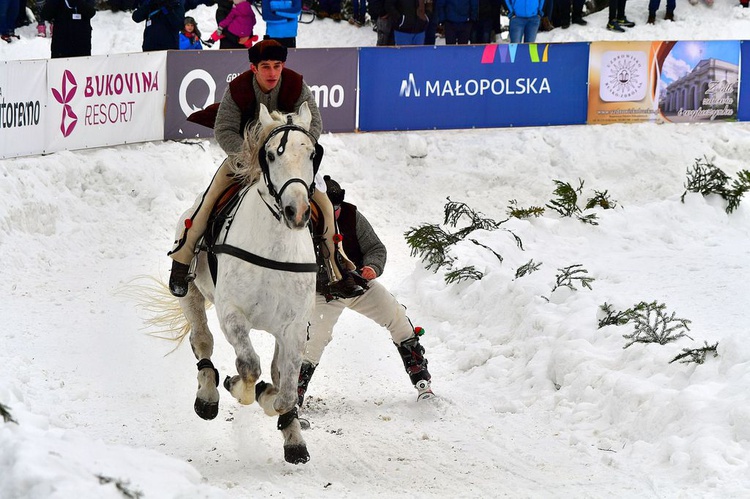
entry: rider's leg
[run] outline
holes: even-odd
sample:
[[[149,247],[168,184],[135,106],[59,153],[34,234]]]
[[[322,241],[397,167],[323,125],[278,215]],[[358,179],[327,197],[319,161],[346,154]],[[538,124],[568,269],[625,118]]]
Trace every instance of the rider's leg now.
[[[169,255],[173,260],[169,284],[170,290],[177,297],[185,296],[188,287],[187,276],[190,264],[194,256],[196,246],[206,229],[209,216],[214,205],[221,196],[234,182],[228,159],[225,159],[214,176],[208,188],[203,195],[198,197],[193,207],[186,212],[186,216],[179,222],[177,230],[175,244]]]
[[[313,200],[319,207],[323,217],[324,225],[322,234],[324,242],[320,249],[322,255],[327,261],[326,268],[329,278],[331,295],[342,297],[351,297],[360,295],[365,291],[362,287],[355,283],[350,275],[343,275],[336,261],[336,254],[337,246],[333,239],[336,235],[334,210],[331,202],[326,194],[316,189],[313,194]],[[342,257],[343,263],[347,268],[347,270],[355,270],[356,266],[346,258],[339,246],[339,253]]]

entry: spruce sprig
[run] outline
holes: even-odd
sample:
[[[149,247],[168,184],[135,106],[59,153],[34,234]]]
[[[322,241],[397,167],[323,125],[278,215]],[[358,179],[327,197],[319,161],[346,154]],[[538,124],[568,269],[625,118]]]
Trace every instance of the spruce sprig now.
[[[717,352],[718,342],[712,345],[708,345],[708,343],[704,341],[704,347],[693,349],[682,349],[682,353],[678,355],[669,362],[672,363],[676,361],[687,364],[688,363],[693,362],[700,365],[704,363],[708,354],[712,352],[714,357],[718,356]]]
[[[689,330],[690,320],[675,317],[675,311],[671,315],[667,315],[665,304],[654,301],[649,303],[641,302],[633,308],[633,312],[630,314],[634,324],[634,333],[622,336],[630,341],[622,348],[627,348],[635,343],[656,343],[663,345],[684,337],[692,338],[685,333]]]

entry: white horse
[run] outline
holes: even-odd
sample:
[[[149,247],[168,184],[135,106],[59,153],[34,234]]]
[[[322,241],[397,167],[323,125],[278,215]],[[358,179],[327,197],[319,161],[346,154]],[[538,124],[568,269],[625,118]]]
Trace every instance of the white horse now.
[[[314,306],[316,266],[312,239],[308,228],[311,190],[323,151],[309,131],[311,114],[305,102],[297,114],[270,113],[262,104],[256,126],[247,132],[242,154],[235,161],[234,172],[247,186],[221,229],[216,245],[208,248],[216,257],[215,284],[213,279],[206,252],[201,252],[195,261],[195,277],[186,296],[178,301],[189,324],[190,342],[198,363],[198,387],[194,408],[201,418],[214,419],[218,412],[218,372],[210,361],[213,351],[213,338],[207,324],[206,300],[213,302],[225,337],[235,350],[237,375],[225,378],[224,385],[241,404],[252,404],[256,399],[267,415],[278,416],[278,428],[283,434],[285,460],[296,464],[308,462],[309,455],[302,435],[296,409],[298,379],[306,335],[306,328]],[[251,329],[268,331],[276,340],[271,367],[272,385],[259,380],[261,373],[260,360],[252,345],[249,334]]]

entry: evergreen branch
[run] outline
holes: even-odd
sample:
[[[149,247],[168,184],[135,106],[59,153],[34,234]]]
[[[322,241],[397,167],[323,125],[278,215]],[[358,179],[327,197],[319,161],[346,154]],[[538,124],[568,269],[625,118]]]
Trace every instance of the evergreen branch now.
[[[456,227],[459,221],[462,217],[466,217],[470,220],[468,233],[478,229],[491,230],[496,230],[503,222],[497,222],[491,219],[483,217],[481,213],[475,211],[470,208],[464,203],[451,201],[449,196],[448,201],[444,208],[444,224]]]
[[[573,283],[577,280],[582,286],[592,290],[590,283],[596,279],[589,277],[581,276],[578,274],[586,274],[589,272],[585,269],[583,269],[581,264],[575,264],[570,266],[558,269],[561,273],[556,276],[556,283],[552,290],[552,292],[561,287],[566,287],[572,290],[577,290]]]
[[[532,206],[528,208],[519,208],[516,200],[509,200],[509,205],[507,208],[507,212],[508,216],[521,219],[527,219],[533,217],[540,217],[545,211],[543,207]]]
[[[627,348],[635,343],[656,343],[663,345],[683,337],[691,338],[684,332],[690,330],[688,326],[691,321],[675,317],[675,312],[668,316],[665,311],[666,305],[654,301],[650,303],[641,302],[634,307],[631,317],[635,324],[633,333],[622,337],[631,340],[622,348]]]
[[[524,276],[536,271],[541,267],[542,263],[535,263],[532,258],[526,264],[522,265],[516,270],[515,277],[517,279]]]
[[[686,191],[681,195],[681,200],[684,204],[684,199],[687,192],[692,192],[699,193],[704,196],[711,194],[720,194],[723,198],[727,190],[726,185],[729,180],[729,176],[713,164],[704,155],[704,161],[697,157],[692,168],[688,168],[687,173],[687,181],[685,185]]]
[[[579,186],[577,189],[572,187],[569,183],[558,180],[554,180],[556,187],[552,194],[559,196],[555,199],[551,200],[547,207],[557,212],[564,217],[569,217],[581,212],[577,205],[578,195],[582,192],[584,181],[579,178]]]
[[[8,408],[1,403],[0,404],[0,416],[2,416],[3,421],[7,423],[8,422],[17,423],[13,418]]]
[[[502,263],[503,261],[503,257],[488,246],[479,242],[478,241],[474,239],[470,239],[471,242],[486,249],[494,254],[498,260]]]
[[[624,311],[617,311],[613,309],[611,305],[605,302],[600,308],[606,315],[598,321],[598,329],[608,325],[618,325],[616,326],[627,324],[631,319],[631,314],[633,313],[633,309],[627,309]]]
[[[703,364],[705,361],[708,353],[712,352],[714,357],[718,356],[717,352],[718,342],[712,345],[708,345],[708,343],[704,341],[704,347],[693,349],[682,349],[682,353],[678,355],[668,363],[672,363],[676,361],[687,364],[688,363],[693,362],[697,364]]]
[[[611,200],[607,190],[603,192],[594,190],[595,194],[594,197],[588,199],[584,209],[590,209],[598,206],[604,209],[612,209],[616,207],[617,203]]]
[[[415,229],[413,228],[405,233],[406,240],[411,249],[410,256],[419,256],[423,262],[427,262],[427,270],[434,268],[435,273],[440,267],[452,264],[452,259],[447,256],[448,247],[454,244],[458,241],[454,236],[442,230],[438,225],[430,224],[426,224]]]
[[[470,279],[475,280],[481,280],[484,275],[482,272],[476,270],[474,266],[465,267],[447,272],[445,276],[445,282],[448,284],[452,284],[452,283]]]

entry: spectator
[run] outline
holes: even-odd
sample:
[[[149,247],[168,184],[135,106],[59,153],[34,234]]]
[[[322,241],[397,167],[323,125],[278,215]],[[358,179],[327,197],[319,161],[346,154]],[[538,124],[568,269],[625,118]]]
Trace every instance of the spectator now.
[[[201,41],[201,33],[194,18],[189,16],[185,17],[183,30],[180,33],[180,50],[202,50],[203,48]]]
[[[478,12],[477,19],[473,24],[471,36],[470,40],[472,44],[487,44],[495,42],[496,26],[499,22],[501,6],[501,0],[478,0]]]
[[[19,4],[18,0],[0,0],[0,39],[10,44],[15,39],[19,39],[15,32],[19,8]]]
[[[446,45],[467,44],[469,43],[473,22],[476,21],[478,13],[478,0],[436,0],[436,14],[438,24],[443,24],[445,40]]]
[[[216,0],[217,9],[215,15],[217,25],[226,18],[231,11],[234,6],[233,0]],[[235,48],[231,40],[230,40],[225,37],[220,39],[219,49],[226,49]]]
[[[610,0],[609,5],[609,21],[606,27],[608,30],[616,32],[625,32],[624,27],[630,28],[635,26],[634,22],[628,20],[625,15],[625,10],[626,0]]]
[[[266,34],[263,39],[272,39],[277,41],[288,48],[295,48],[298,29],[299,18],[302,8],[302,0],[262,0],[262,17],[266,24]]]
[[[184,0],[142,0],[132,14],[132,19],[138,23],[146,21],[144,31],[142,47],[143,51],[175,50],[179,49],[179,33],[183,27],[184,15]]]
[[[364,278],[368,280],[368,289],[361,296],[343,299],[332,299],[324,294],[326,274],[320,271],[318,275],[318,291],[315,310],[308,328],[308,337],[303,358],[298,385],[298,405],[302,406],[305,394],[314,371],[319,364],[325,347],[331,341],[334,327],[344,309],[348,308],[365,316],[386,327],[401,357],[411,382],[418,391],[418,401],[434,396],[430,386],[431,375],[427,369],[428,361],[424,357],[424,350],[403,306],[375,279],[382,274],[386,261],[387,251],[368,221],[355,205],[344,202],[345,190],[329,176],[325,176],[328,197],[333,205],[343,239],[344,251],[350,256]]]
[[[553,14],[554,0],[544,0],[543,5],[543,15],[540,22],[540,26],[539,31],[544,32],[552,31],[555,27],[551,20],[553,18]]]
[[[655,24],[656,16],[656,12],[660,5],[660,0],[649,0],[649,7],[648,5],[649,12],[647,24]],[[674,21],[674,12],[676,5],[676,0],[667,0],[666,5],[666,9],[665,20]]]
[[[509,28],[509,37],[511,43],[532,43],[535,41],[543,12],[543,0],[505,0],[509,11],[508,15],[510,19]]]
[[[376,46],[391,46],[395,45],[391,22],[385,7],[385,0],[370,0],[368,5],[370,17],[373,21],[377,35]]]
[[[350,24],[360,27],[364,26],[366,22],[367,0],[351,0],[352,10],[352,14],[349,20]]]
[[[432,46],[436,45],[437,39],[437,33],[439,26],[438,20],[435,14],[435,0],[425,0],[425,14],[429,20],[425,30],[425,38],[424,45],[428,45]]]
[[[323,19],[329,17],[336,22],[340,22],[342,20],[341,11],[341,0],[319,0],[319,9],[316,14],[318,18]]]
[[[90,56],[92,48],[91,40],[92,36],[91,18],[96,15],[95,0],[46,0],[41,12],[42,19],[54,24],[54,35],[51,42],[51,58],[60,58],[84,56]]]
[[[258,37],[254,37],[253,30],[256,23],[256,19],[251,4],[248,0],[233,0],[234,5],[227,16],[219,22],[217,30],[211,37],[214,42],[223,37],[230,41],[226,44],[222,44],[220,48],[249,48]]]
[[[385,0],[385,8],[388,13],[394,33],[394,40],[396,45],[423,45],[425,40],[425,31],[429,21],[425,9],[425,0]]]
[[[570,27],[572,16],[572,23],[583,26],[587,25],[587,21],[583,20],[583,9],[585,0],[554,0],[553,5],[553,22],[554,26],[561,26],[564,30]]]

